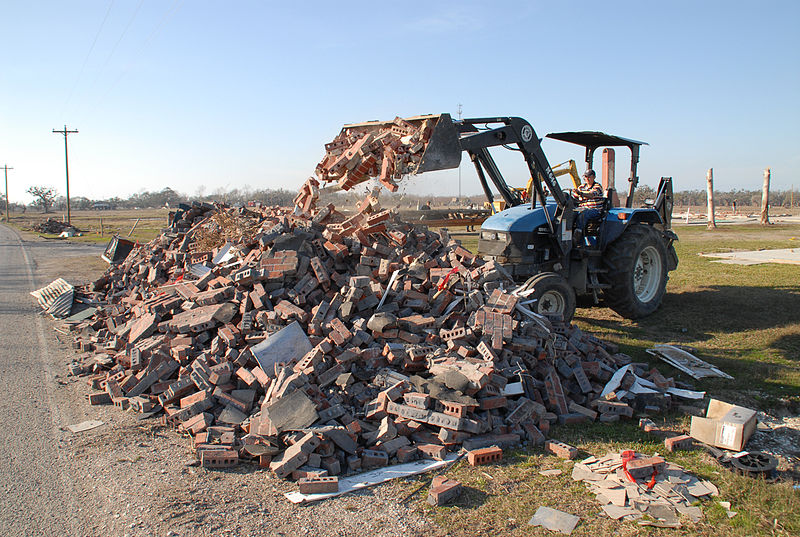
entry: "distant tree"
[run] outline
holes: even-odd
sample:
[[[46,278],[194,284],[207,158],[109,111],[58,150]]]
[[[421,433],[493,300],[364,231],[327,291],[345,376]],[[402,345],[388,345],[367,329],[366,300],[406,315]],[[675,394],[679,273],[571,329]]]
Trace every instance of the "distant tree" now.
[[[639,184],[634,194],[634,205],[639,206],[643,205],[646,199],[655,199],[657,192],[651,185]]]
[[[70,201],[71,207],[74,210],[86,210],[92,208],[93,200],[80,196],[72,197]]]
[[[32,186],[27,189],[27,193],[34,197],[35,199],[33,204],[42,207],[44,213],[48,213],[50,208],[54,203],[58,195],[56,190],[53,188],[41,186]]]

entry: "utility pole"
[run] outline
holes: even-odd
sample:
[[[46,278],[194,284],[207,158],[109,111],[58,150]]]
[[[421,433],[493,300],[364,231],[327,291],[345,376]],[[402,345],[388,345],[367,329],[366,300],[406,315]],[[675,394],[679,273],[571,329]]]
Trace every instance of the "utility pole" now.
[[[59,130],[53,129],[53,133],[58,133],[64,135],[65,147],[65,157],[66,179],[66,188],[67,210],[67,225],[71,224],[70,202],[69,187],[69,179],[68,156],[67,139],[69,134],[78,133],[78,130],[68,130],[66,124],[63,130]]]
[[[771,174],[771,169],[767,167],[764,171],[764,178],[762,190],[762,206],[760,224],[765,225],[770,224],[769,219],[769,194]]]
[[[459,203],[463,203],[461,198],[462,194],[461,187],[461,164],[459,161],[458,174],[458,183],[459,187],[458,194]],[[457,111],[458,119],[461,120],[462,116],[462,104],[459,102]]]
[[[707,173],[707,210],[708,214],[707,219],[707,229],[716,229],[715,214],[715,206],[713,192],[713,168],[710,168]]]
[[[6,223],[10,223],[9,214],[9,197],[8,188],[7,173],[9,169],[13,170],[15,168],[4,165],[3,167],[5,175],[5,181],[6,203]]]

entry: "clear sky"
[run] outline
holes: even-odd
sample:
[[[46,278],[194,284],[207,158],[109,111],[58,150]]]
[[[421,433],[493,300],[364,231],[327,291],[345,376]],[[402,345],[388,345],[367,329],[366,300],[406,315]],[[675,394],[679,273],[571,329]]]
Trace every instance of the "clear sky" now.
[[[295,189],[312,173],[325,148],[344,123],[429,113],[456,112],[460,102],[465,117],[513,115],[528,118],[539,135],[564,130],[599,130],[649,142],[642,152],[641,182],[655,186],[660,175],[673,175],[676,190],[705,188],[705,171],[713,166],[717,189],[760,188],[763,168],[770,165],[775,189],[800,188],[800,5],[798,1],[607,2],[579,1],[273,2],[269,1],[133,0],[4,1],[2,7],[0,82],[0,165],[8,163],[11,200],[31,201],[24,192],[29,185],[55,186],[64,195],[64,142],[52,129],[67,127],[81,131],[69,137],[71,195],[99,199],[170,187],[186,193],[236,187]],[[405,187],[424,194],[456,194],[459,186],[456,171],[416,177]],[[582,164],[582,151],[575,146],[549,140],[542,144],[552,164],[571,158]],[[473,169],[465,163],[462,169],[463,194],[481,192]],[[617,178],[626,176],[627,150],[618,150]],[[524,184],[521,167],[506,179]]]

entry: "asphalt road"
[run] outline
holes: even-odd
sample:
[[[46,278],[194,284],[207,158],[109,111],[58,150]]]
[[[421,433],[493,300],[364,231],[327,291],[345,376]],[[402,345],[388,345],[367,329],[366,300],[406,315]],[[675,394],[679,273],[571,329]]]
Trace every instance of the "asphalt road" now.
[[[59,448],[66,434],[60,429],[66,425],[56,393],[57,380],[52,359],[53,352],[46,336],[46,321],[38,315],[36,303],[28,293],[38,287],[31,257],[16,232],[6,226],[0,226],[0,439],[0,527],[4,535],[80,535],[80,517],[75,516],[76,500],[70,477],[66,475],[65,452]]]

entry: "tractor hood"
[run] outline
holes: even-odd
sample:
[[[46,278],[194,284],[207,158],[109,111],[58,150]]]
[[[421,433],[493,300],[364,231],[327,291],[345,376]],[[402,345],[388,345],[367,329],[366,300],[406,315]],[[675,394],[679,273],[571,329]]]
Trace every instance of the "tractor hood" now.
[[[521,205],[504,210],[491,216],[484,221],[481,227],[482,230],[509,232],[530,232],[539,227],[546,224],[547,220],[541,205],[537,205],[533,210],[530,203]],[[546,207],[551,219],[555,215],[557,207],[556,201],[548,197]]]

